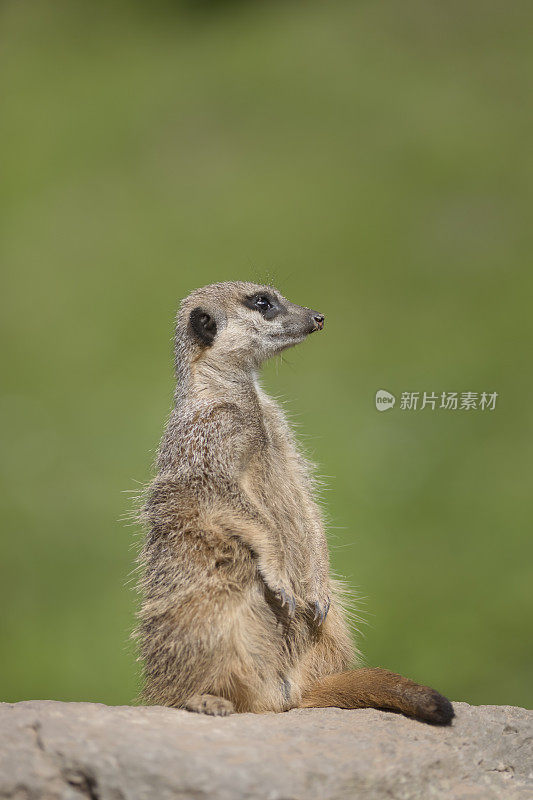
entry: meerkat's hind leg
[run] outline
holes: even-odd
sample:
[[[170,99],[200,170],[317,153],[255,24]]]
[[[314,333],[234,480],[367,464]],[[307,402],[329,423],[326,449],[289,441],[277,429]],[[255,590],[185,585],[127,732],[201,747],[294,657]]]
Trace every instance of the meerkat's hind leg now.
[[[330,675],[318,680],[303,696],[299,708],[336,707],[348,709],[363,708],[376,708],[384,710],[397,711],[419,720],[438,725],[449,725],[455,715],[451,702],[432,688],[418,684],[404,677],[384,669],[365,668]]]
[[[224,698],[209,694],[197,694],[190,697],[184,706],[186,710],[216,716],[227,716],[234,713],[234,707],[232,702]]]

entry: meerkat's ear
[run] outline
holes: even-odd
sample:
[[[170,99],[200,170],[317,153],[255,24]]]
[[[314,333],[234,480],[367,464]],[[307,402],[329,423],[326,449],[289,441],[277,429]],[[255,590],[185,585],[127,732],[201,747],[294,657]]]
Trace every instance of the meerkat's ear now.
[[[196,337],[206,346],[211,346],[215,339],[217,332],[217,323],[214,317],[204,309],[200,307],[197,307],[191,311],[189,318],[189,323],[192,330]]]

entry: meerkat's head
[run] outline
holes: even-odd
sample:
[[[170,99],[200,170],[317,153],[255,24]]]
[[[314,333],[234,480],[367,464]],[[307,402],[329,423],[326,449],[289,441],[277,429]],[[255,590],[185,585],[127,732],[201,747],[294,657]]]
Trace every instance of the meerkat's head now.
[[[274,287],[244,282],[216,283],[194,291],[183,301],[177,318],[176,335],[176,358],[183,354],[194,360],[202,358],[214,365],[251,369],[256,369],[267,359],[302,341],[311,333],[324,327],[324,316],[319,312],[292,303],[285,298]]]

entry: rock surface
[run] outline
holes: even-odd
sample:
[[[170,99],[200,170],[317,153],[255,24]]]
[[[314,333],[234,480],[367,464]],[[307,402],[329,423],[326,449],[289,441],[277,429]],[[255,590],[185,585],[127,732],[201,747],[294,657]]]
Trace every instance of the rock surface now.
[[[433,798],[480,800],[533,799],[533,712],[511,707],[455,705],[457,717],[451,728],[436,728],[394,714],[371,710],[308,709],[268,715],[246,714],[215,718],[159,707],[109,707],[97,704],[30,701],[14,704],[0,704],[0,797],[16,800],[79,800],[84,797],[94,800],[242,800],[340,800],[345,798],[361,800],[429,800]]]

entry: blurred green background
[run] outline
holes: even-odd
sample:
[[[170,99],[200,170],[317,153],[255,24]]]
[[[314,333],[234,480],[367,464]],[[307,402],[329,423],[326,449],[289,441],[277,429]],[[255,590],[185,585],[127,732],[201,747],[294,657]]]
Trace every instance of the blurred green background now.
[[[171,335],[177,302],[193,288],[216,280],[269,278],[292,300],[324,311],[327,329],[264,370],[265,387],[282,398],[330,489],[326,494],[334,566],[364,598],[361,647],[369,664],[387,666],[469,702],[533,705],[532,383],[531,146],[529,4],[518,2],[405,2],[137,3],[7,1],[1,6],[2,156],[1,202],[3,367],[2,380],[1,699],[48,698],[130,703],[138,690],[138,669],[129,639],[136,599],[129,582],[139,532],[121,521],[146,479],[172,397]],[[374,393],[378,390],[498,391],[495,412],[374,410]]]

